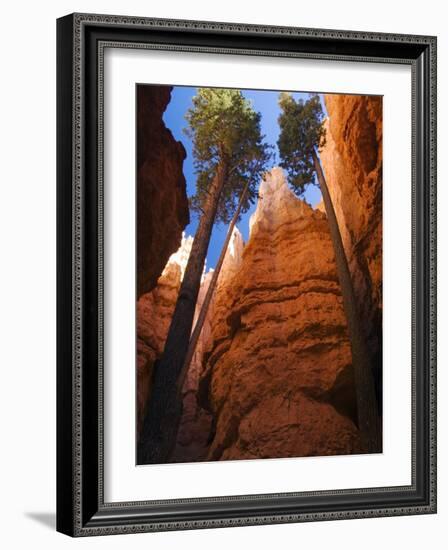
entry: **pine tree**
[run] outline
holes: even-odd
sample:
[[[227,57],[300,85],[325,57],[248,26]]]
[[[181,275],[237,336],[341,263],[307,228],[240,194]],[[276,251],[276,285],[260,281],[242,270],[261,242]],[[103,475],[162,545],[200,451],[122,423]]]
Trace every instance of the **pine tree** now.
[[[270,156],[269,147],[264,143],[260,125],[261,117],[244,97],[240,90],[201,88],[193,99],[193,105],[186,115],[188,126],[186,132],[193,142],[193,151],[197,178],[195,195],[191,200],[191,208],[199,213],[199,222],[174,311],[162,356],[155,366],[151,392],[140,436],[138,451],[138,463],[159,463],[167,461],[174,447],[182,410],[181,389],[182,370],[188,350],[196,303],[213,225],[217,222],[229,223],[247,184],[248,189],[241,209],[244,213],[254,201],[257,184]]]
[[[359,314],[351,276],[335,212],[318,155],[318,149],[325,144],[325,130],[323,126],[324,116],[319,96],[313,93],[307,101],[295,100],[289,93],[281,93],[279,99],[281,113],[279,118],[280,132],[278,147],[282,161],[280,165],[287,170],[290,184],[297,195],[301,196],[309,184],[316,184],[315,175],[321,191],[327,216],[341,289],[350,338],[356,388],[358,423],[365,452],[377,452],[381,449],[380,434],[380,425],[373,373],[369,355],[359,319]]]
[[[217,263],[214,270],[206,293],[195,325],[191,336],[189,346],[180,380],[181,385],[182,385],[190,364],[195,352],[196,348],[213,296],[226,255],[230,241],[232,237],[236,224],[240,217],[242,207],[246,198],[248,190],[248,182],[242,194],[237,208],[229,225],[224,243]]]

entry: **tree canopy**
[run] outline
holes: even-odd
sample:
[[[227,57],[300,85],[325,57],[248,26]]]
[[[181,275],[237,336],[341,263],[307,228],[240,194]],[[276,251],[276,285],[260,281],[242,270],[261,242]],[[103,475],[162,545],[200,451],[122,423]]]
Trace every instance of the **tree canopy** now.
[[[241,90],[209,88],[199,88],[193,99],[193,106],[188,111],[186,116],[189,126],[184,130],[193,142],[194,165],[197,177],[195,195],[189,200],[194,211],[201,211],[210,185],[215,174],[218,164],[225,162],[227,169],[226,182],[222,191],[217,212],[216,221],[229,223],[236,208],[245,185],[249,180],[249,189],[240,213],[245,213],[256,196],[256,188],[261,174],[265,169],[271,154],[269,145],[264,142],[264,137],[261,132],[261,115],[252,108],[251,103],[242,95]]]
[[[323,120],[324,116],[319,96],[312,93],[307,101],[295,100],[291,94],[282,91],[279,97],[279,102],[281,113],[278,120],[280,128],[280,135],[277,143],[281,159],[280,166],[287,171],[289,181],[295,193],[301,197],[307,185],[315,183],[314,164],[312,153],[313,149],[323,145],[325,141],[325,130],[323,126]]]

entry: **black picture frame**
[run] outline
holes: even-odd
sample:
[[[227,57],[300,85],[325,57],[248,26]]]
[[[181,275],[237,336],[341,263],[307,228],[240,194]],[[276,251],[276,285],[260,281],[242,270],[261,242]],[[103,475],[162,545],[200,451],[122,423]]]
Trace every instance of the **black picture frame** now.
[[[436,512],[436,37],[174,20],[87,14],[72,14],[57,20],[57,393],[57,530],[70,536],[82,536],[182,529],[188,529],[432,513]],[[150,493],[146,502],[104,503],[102,472],[102,409],[103,397],[102,328],[103,194],[101,173],[102,159],[102,56],[106,45],[111,43],[136,49],[142,44],[181,50],[294,57],[387,63],[403,63],[412,66],[412,125],[413,129],[412,178],[413,253],[412,386],[412,485],[405,486],[296,493],[250,495],[151,502]]]

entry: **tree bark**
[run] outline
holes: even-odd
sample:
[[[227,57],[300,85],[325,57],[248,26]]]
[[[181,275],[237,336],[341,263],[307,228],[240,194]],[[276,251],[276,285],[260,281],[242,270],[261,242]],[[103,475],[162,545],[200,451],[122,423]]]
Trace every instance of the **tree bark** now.
[[[323,198],[329,226],[330,233],[333,244],[338,275],[340,283],[344,307],[350,338],[355,380],[357,404],[358,424],[364,449],[368,452],[381,452],[381,434],[373,373],[369,355],[362,330],[349,267],[340,232],[338,223],[326,182],[316,151],[313,149],[313,160]]]
[[[241,195],[239,203],[229,226],[224,244],[214,271],[205,297],[193,331],[191,337],[185,363],[178,381],[178,392],[180,393],[182,389],[186,374],[196,349],[197,343],[199,339],[208,310],[226,254],[231,237],[241,211],[242,206],[246,197],[249,185],[248,181]]]
[[[138,463],[142,464],[166,462],[174,446],[182,410],[182,404],[177,391],[179,377],[184,364],[189,344],[196,303],[201,281],[205,260],[221,194],[227,175],[227,163],[224,158],[219,164],[204,205],[203,213],[196,232],[173,314],[163,353],[160,359],[154,366],[151,394],[149,398],[138,445]]]

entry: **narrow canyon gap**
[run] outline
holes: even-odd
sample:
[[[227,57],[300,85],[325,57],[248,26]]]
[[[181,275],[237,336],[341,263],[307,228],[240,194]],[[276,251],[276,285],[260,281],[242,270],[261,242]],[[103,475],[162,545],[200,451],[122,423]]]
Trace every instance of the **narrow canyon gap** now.
[[[238,228],[234,230],[209,311],[183,387],[183,411],[175,449],[170,458],[170,462],[348,454],[360,452],[350,345],[325,211],[322,205],[314,209],[293,195],[282,170],[273,168],[261,185],[258,202],[251,220],[250,238],[245,244]],[[361,313],[361,320],[374,361],[377,392],[381,404],[382,264],[382,146],[381,97],[326,95],[327,142],[320,156],[338,220]],[[148,232],[144,242],[147,250],[164,250],[158,254],[170,259],[150,275],[138,269],[138,287],[144,289],[137,302],[137,417],[140,424],[150,393],[153,363],[161,354],[192,240],[181,234],[186,224],[185,210],[179,207],[182,197],[182,155],[172,156],[167,148],[157,163],[153,162],[150,179],[158,185],[157,193],[164,209],[172,194],[168,181],[175,181],[177,207],[165,215],[173,219],[174,239],[164,241],[162,227]],[[211,276],[209,272],[203,276],[196,310],[197,316]],[[165,171],[162,167],[169,162],[173,165]],[[161,109],[159,123],[163,125]]]

